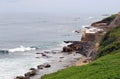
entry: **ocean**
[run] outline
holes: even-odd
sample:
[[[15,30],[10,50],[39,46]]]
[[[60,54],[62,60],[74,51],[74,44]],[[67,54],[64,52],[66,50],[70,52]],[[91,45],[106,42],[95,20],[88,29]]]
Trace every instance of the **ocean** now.
[[[76,41],[80,41],[81,39],[81,34],[78,34],[73,31],[77,30],[81,30],[84,26],[88,26],[93,22],[97,21],[103,18],[103,16],[95,14],[91,15],[84,14],[74,15],[51,15],[35,13],[15,13],[13,14],[0,14],[0,57],[0,79],[12,79],[19,75],[23,75],[29,68],[35,67],[40,64],[47,63],[45,62],[50,62],[48,59],[41,57],[38,59],[36,53],[37,52],[42,52],[46,50],[62,50],[62,47],[66,45],[63,41],[72,40]],[[8,51],[8,53],[3,52],[4,50]]]

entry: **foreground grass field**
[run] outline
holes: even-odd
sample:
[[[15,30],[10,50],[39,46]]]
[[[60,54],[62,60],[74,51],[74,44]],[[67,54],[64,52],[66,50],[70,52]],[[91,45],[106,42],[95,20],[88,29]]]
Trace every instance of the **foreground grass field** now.
[[[98,52],[99,52],[96,58],[96,60],[91,63],[90,64],[79,67],[72,67],[59,71],[58,72],[47,75],[45,75],[40,79],[120,79],[120,26],[119,26],[115,28],[110,31],[105,35],[101,41],[100,45],[101,45]]]
[[[66,70],[59,71],[55,73],[43,76],[41,79],[120,79],[120,50],[114,52],[112,52],[114,53],[109,55],[99,58],[101,59],[98,59],[92,63],[91,64],[79,67],[73,67],[65,69]]]

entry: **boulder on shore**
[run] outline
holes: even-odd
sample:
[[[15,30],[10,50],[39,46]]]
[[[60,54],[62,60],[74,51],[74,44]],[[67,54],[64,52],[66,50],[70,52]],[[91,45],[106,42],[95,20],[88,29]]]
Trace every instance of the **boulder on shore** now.
[[[92,42],[93,41],[88,42],[90,41],[87,42],[81,41],[65,41],[65,43],[73,43],[65,47],[63,47],[63,52],[72,53],[70,52],[75,52],[81,54],[85,56],[89,56],[88,55],[91,49],[92,50],[93,49],[94,41]]]
[[[24,74],[26,78],[27,77],[32,77],[32,76],[36,75],[37,70],[36,72],[36,70],[33,70]]]
[[[52,67],[50,66],[52,65],[48,64],[43,65],[46,67],[44,68],[47,68]]]
[[[35,70],[36,72],[36,69],[35,68],[31,68],[28,70]]]
[[[63,47],[63,51],[61,52],[71,52],[81,50],[83,49],[83,46],[79,43],[81,42],[71,42],[73,43],[67,46]],[[67,44],[69,42],[68,40]]]
[[[43,69],[44,67],[44,65],[39,65],[38,64],[37,69]]]
[[[14,79],[31,79],[29,77],[19,76],[18,76]]]
[[[49,64],[44,64],[42,65],[38,65],[37,68],[38,69],[48,68],[52,66]]]

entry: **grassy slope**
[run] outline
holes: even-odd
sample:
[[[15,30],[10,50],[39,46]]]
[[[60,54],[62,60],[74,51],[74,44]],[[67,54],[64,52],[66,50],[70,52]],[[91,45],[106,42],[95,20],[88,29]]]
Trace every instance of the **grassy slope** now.
[[[100,49],[99,47],[97,58],[108,54],[111,53],[113,53],[111,52],[119,49],[120,49],[120,26],[117,26],[117,27],[113,29],[106,34],[105,34],[100,43]]]
[[[119,26],[115,28],[106,34],[103,38],[100,44],[101,46],[99,50],[99,53],[97,57],[99,59],[97,59],[93,62],[87,65],[79,67],[73,67],[69,68],[59,71],[58,72],[43,76],[41,79],[120,79],[120,26]]]
[[[52,74],[46,75],[40,79],[120,79],[120,50],[115,52],[113,53],[115,54],[111,54],[100,58],[88,65],[83,66],[79,67],[74,67],[68,68],[66,69]]]

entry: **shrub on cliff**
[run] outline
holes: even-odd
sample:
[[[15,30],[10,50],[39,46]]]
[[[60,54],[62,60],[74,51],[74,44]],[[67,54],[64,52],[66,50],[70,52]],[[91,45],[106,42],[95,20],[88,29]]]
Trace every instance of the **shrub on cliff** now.
[[[117,15],[118,14],[115,14],[110,16],[106,18],[105,18],[102,20],[91,24],[91,26],[95,26],[95,24],[104,23],[106,23],[108,25],[114,20]]]
[[[98,51],[98,53],[96,57],[97,58],[105,55],[117,50],[120,49],[120,26],[118,26],[116,27],[110,31],[105,34],[102,39],[100,43],[100,47]]]
[[[115,15],[112,15],[102,20],[101,22],[107,23],[108,26],[113,20],[114,20],[117,15],[118,14],[113,14]]]

